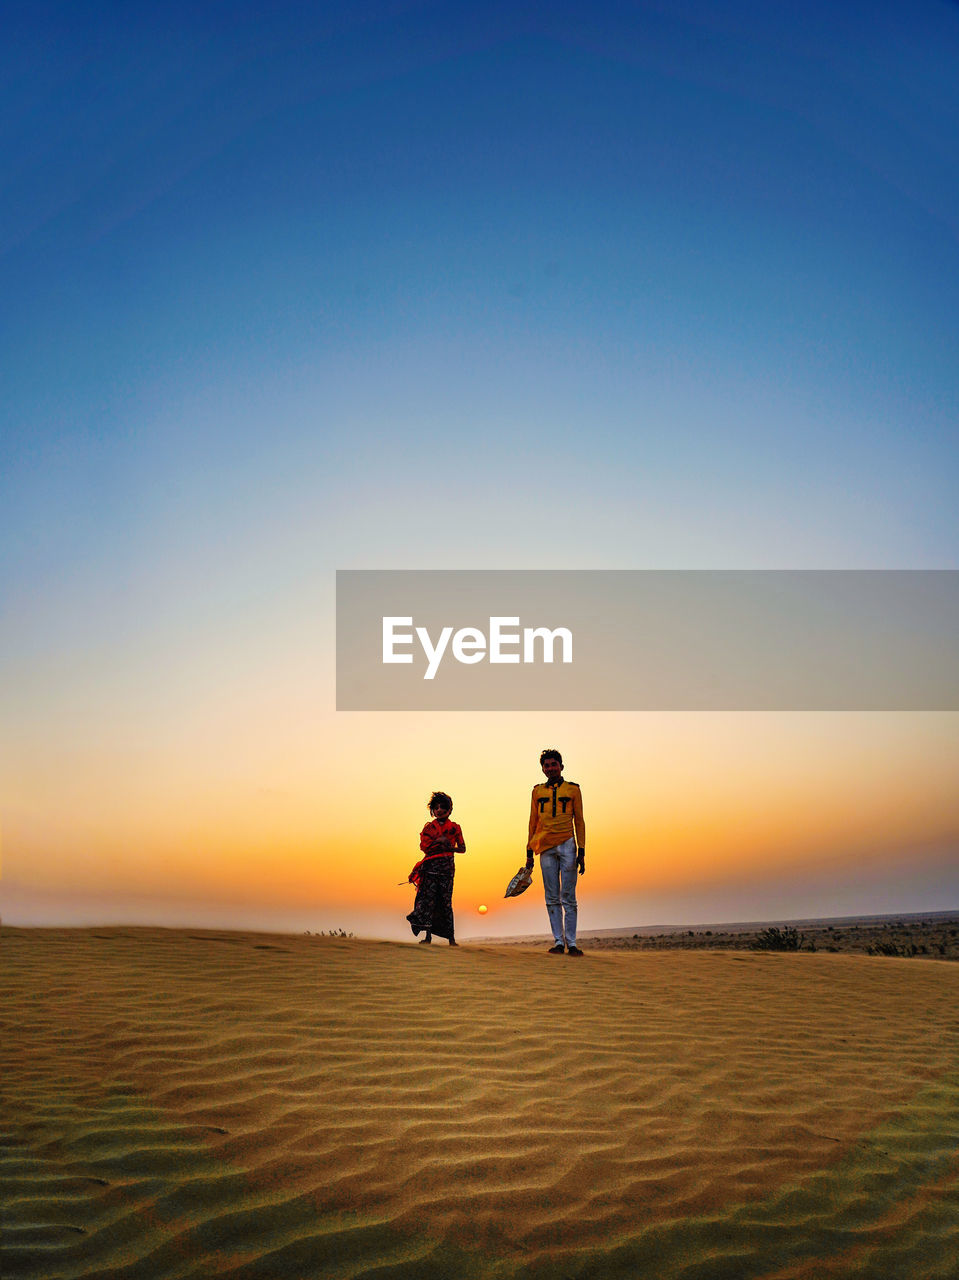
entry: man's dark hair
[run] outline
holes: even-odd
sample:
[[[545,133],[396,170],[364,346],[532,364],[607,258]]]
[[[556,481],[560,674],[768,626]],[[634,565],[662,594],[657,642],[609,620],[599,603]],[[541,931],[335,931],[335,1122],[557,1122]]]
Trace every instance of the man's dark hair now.
[[[432,794],[428,803],[428,808],[431,813],[439,806],[444,806],[451,812],[453,807],[453,803],[451,797],[447,793],[440,791],[434,791]]]
[[[561,753],[557,749],[549,748],[543,750],[540,756],[540,766],[544,763],[546,759],[551,758],[557,760],[562,769],[563,761]]]

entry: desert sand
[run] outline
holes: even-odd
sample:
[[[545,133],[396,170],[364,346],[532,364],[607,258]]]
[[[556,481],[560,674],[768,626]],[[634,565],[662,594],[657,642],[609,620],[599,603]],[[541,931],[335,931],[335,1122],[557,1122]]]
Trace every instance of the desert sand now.
[[[49,1280],[217,1277],[251,1280],[525,1277],[679,1280],[790,1280],[859,1277],[954,1280],[959,1273],[959,965],[934,959],[719,951],[602,951],[579,960],[546,955],[544,947],[442,946],[220,932],[104,928],[4,930],[2,942],[5,979],[3,1048],[5,1229],[3,1275]]]

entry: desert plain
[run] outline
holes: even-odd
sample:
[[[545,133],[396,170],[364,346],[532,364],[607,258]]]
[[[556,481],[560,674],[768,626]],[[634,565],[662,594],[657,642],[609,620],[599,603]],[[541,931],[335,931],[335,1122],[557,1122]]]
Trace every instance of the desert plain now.
[[[276,1280],[580,1278],[674,1280],[954,1280],[959,1274],[959,964],[933,958],[721,950],[595,950],[580,960],[546,954],[544,947],[473,943],[454,948],[341,938],[145,928],[9,929],[3,930],[3,1276],[36,1280]]]

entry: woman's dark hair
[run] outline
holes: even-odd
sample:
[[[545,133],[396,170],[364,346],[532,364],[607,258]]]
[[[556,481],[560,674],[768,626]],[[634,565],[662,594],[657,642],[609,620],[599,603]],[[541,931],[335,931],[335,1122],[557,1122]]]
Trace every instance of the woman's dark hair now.
[[[439,806],[445,807],[451,812],[453,807],[453,803],[451,797],[447,793],[440,791],[434,791],[432,794],[428,803],[428,808],[431,813]]]
[[[557,750],[552,748],[548,748],[543,750],[540,756],[540,764],[542,765],[546,759],[551,758],[557,760],[562,769],[563,761],[561,753]]]

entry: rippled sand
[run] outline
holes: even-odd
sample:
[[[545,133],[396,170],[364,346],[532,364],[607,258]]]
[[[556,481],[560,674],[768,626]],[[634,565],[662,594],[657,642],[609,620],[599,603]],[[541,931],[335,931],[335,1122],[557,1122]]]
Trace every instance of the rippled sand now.
[[[955,1279],[959,1274],[959,967],[946,962],[845,956],[675,952],[598,953],[577,961],[532,948],[421,946],[351,940],[154,929],[7,930],[2,937],[5,976],[3,1049],[5,1229],[3,1275],[48,1280],[198,1277],[273,1280],[499,1277],[693,1280]]]

